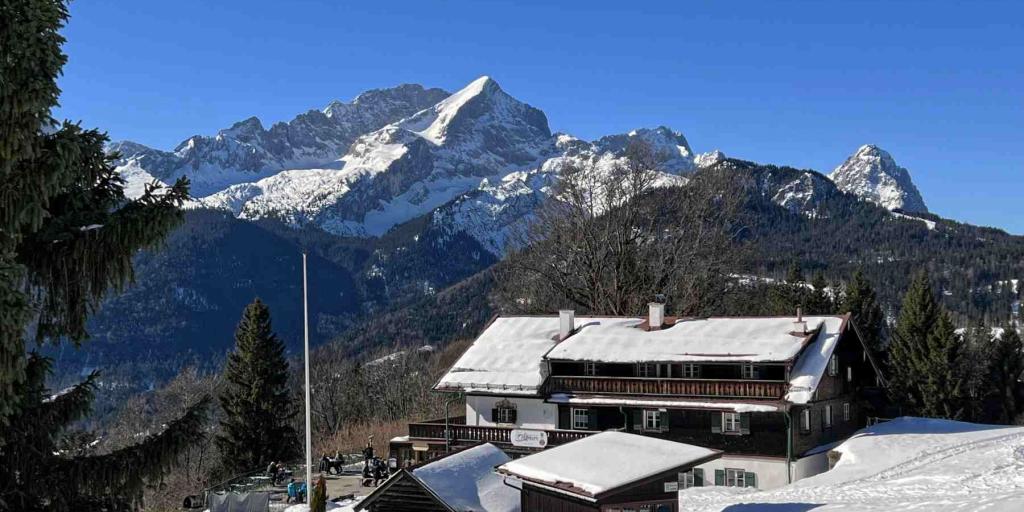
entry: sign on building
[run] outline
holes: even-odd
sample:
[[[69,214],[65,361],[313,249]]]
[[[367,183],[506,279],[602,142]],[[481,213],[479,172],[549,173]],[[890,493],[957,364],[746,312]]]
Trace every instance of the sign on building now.
[[[548,443],[548,437],[547,432],[539,430],[516,429],[511,431],[511,441],[512,445],[517,447],[540,448],[545,448]]]

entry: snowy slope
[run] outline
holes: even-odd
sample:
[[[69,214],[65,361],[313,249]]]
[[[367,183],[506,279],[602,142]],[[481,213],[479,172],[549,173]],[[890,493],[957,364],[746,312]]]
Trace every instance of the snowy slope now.
[[[772,491],[746,492],[718,487],[690,489],[680,493],[680,511],[764,510],[783,511],[887,511],[920,510],[968,511],[983,510],[996,512],[1024,510],[1024,428],[982,425],[950,421],[907,417],[863,429],[834,450],[843,453],[836,466],[827,472]]]
[[[915,213],[928,213],[927,208],[907,169],[899,166],[889,153],[873,145],[864,145],[828,176],[842,191],[847,192],[891,210],[898,209]]]

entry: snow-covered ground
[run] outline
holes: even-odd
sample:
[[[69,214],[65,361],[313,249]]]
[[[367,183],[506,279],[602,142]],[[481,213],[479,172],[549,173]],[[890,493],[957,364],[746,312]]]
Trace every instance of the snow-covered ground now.
[[[680,511],[772,511],[776,512],[813,511],[974,511],[1007,512],[1024,510],[1024,428],[983,425],[941,420],[914,418],[901,418],[864,429],[836,448],[843,456],[832,470],[782,488],[762,492],[718,487],[694,488],[680,492]]]

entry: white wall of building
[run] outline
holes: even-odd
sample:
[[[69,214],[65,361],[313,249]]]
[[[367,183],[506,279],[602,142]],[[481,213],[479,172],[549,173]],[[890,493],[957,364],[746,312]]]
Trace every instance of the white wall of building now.
[[[491,420],[492,409],[499,400],[507,400],[515,404],[517,411],[517,427],[536,429],[557,429],[558,415],[557,405],[544,402],[542,398],[518,398],[470,395],[466,397],[466,424],[476,426],[496,426]]]
[[[794,481],[813,476],[829,470],[828,455],[828,451],[823,452],[796,460],[793,464]]]
[[[746,472],[754,472],[757,476],[757,488],[763,490],[774,489],[788,484],[786,463],[784,459],[776,459],[760,457],[749,457],[725,455],[720,458],[698,466],[704,470],[705,486],[715,486],[715,470],[723,470],[727,468],[744,470]]]

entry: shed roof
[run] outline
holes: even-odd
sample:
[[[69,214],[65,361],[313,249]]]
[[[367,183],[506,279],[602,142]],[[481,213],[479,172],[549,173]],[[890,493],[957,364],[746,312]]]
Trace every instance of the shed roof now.
[[[698,464],[718,457],[722,453],[716,450],[634,434],[610,431],[597,434],[506,463],[498,468],[499,472],[582,496],[591,498],[682,467]]]

